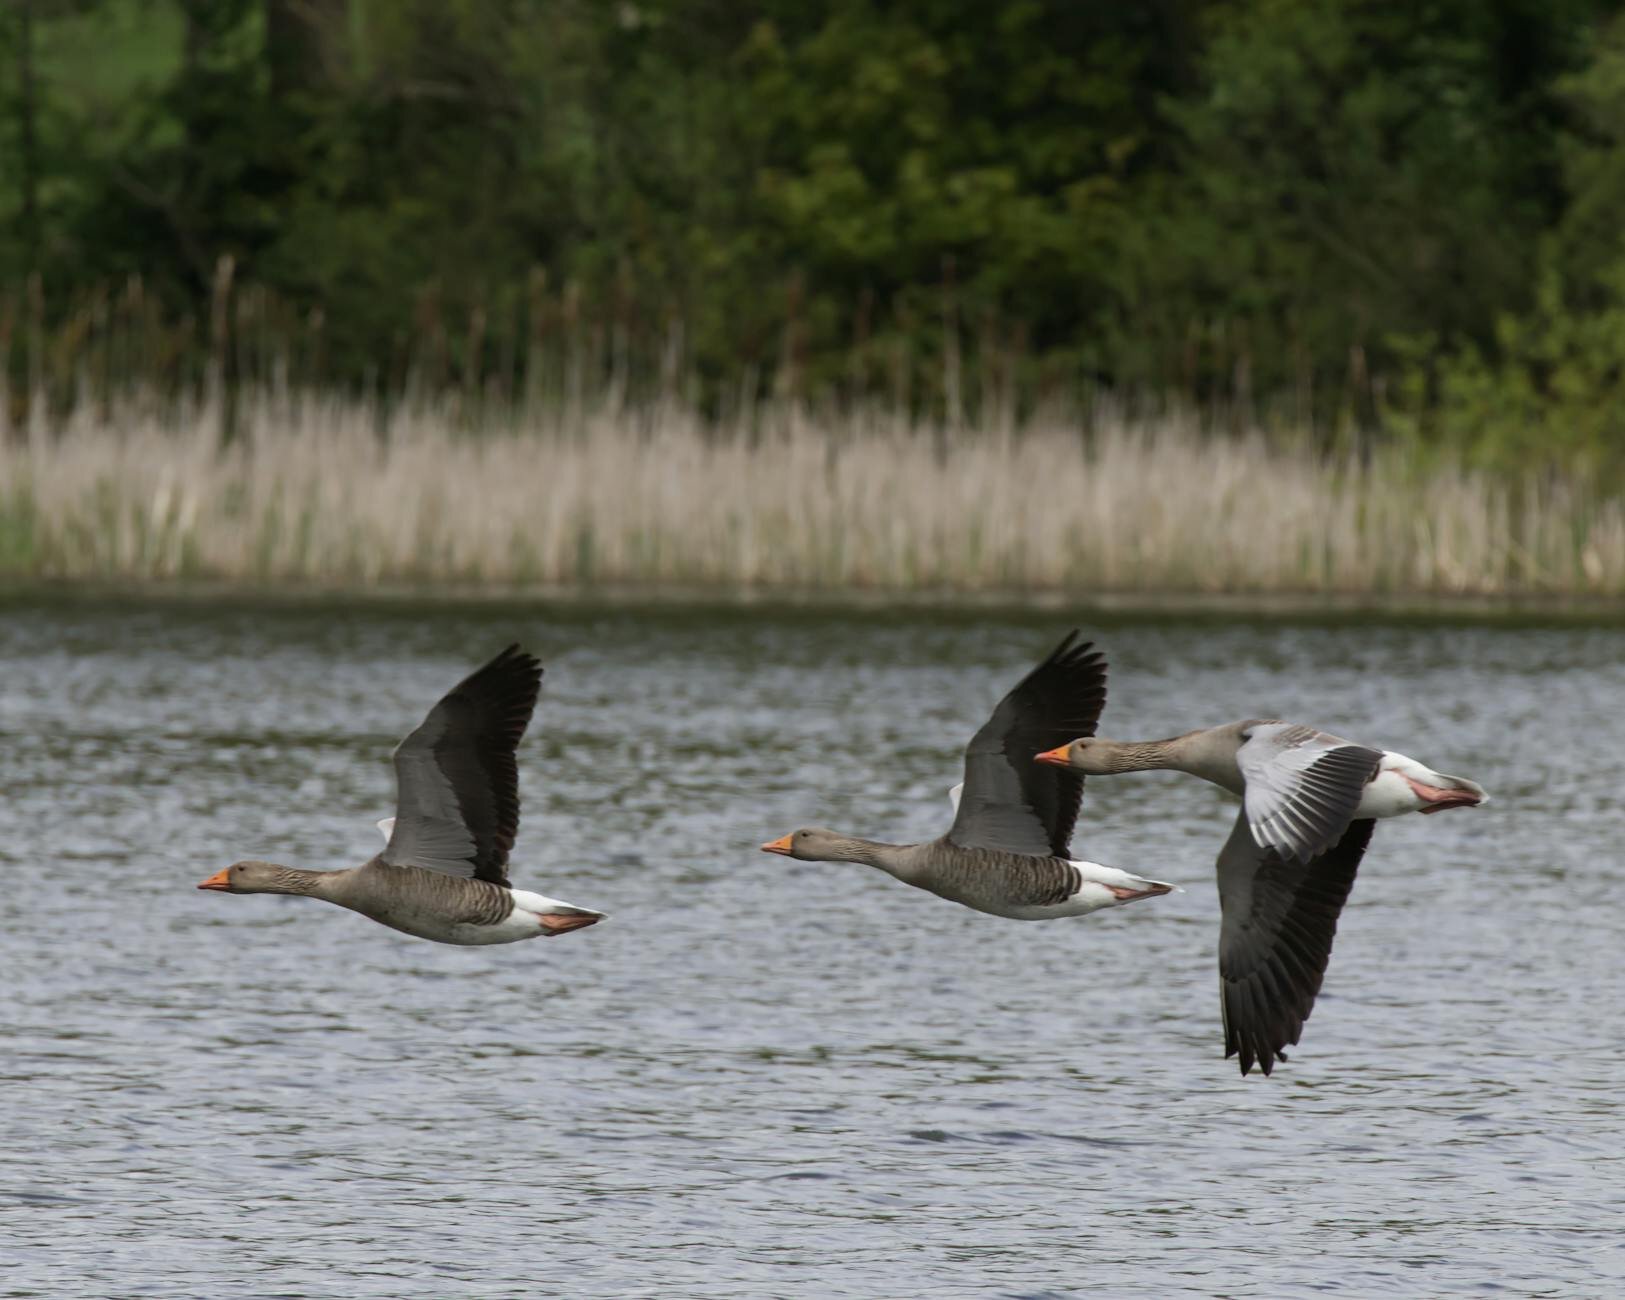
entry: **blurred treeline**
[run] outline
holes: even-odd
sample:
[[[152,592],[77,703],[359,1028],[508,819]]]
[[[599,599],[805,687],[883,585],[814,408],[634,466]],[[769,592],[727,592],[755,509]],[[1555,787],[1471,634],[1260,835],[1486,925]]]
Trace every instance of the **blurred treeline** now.
[[[1329,445],[1378,436],[1494,467],[1619,471],[1625,446],[1625,5],[1597,0],[912,0],[10,0],[0,19],[0,336],[15,405],[26,393],[138,367],[154,383],[275,368],[308,380],[400,393],[413,384],[519,395],[564,351],[622,391],[675,388],[710,408],[773,393],[816,402],[886,399],[952,422],[1077,394],[1194,404],[1227,419],[1307,430]]]

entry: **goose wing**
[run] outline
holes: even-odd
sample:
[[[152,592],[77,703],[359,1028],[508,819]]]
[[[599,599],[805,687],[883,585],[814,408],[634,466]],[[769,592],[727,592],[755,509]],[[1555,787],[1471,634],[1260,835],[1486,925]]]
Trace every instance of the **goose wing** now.
[[[1307,862],[1339,842],[1361,800],[1366,786],[1376,772],[1382,753],[1306,726],[1279,722],[1255,723],[1246,730],[1237,758],[1245,783],[1244,809],[1256,844],[1297,862]]]
[[[413,866],[507,886],[506,863],[517,832],[519,809],[515,752],[537,702],[543,670],[538,660],[512,645],[452,689],[429,712],[421,725],[399,744],[392,755],[398,783],[397,811],[381,860],[394,865]]]
[[[1093,736],[1106,696],[1106,661],[1088,642],[1078,642],[1075,629],[1001,700],[989,719],[966,747],[964,780],[948,840],[963,847],[980,847],[1028,855],[1066,857],[1081,800],[1083,776],[1073,770],[1035,762],[1035,755],[1081,736]]]
[[[1330,954],[1338,920],[1376,822],[1368,818],[1351,822],[1331,848],[1304,864],[1255,843],[1244,808],[1218,858],[1217,871],[1222,916],[1219,955],[1226,1057],[1238,1055],[1243,1076],[1257,1063],[1267,1076],[1286,1046],[1296,1044],[1319,991]]]

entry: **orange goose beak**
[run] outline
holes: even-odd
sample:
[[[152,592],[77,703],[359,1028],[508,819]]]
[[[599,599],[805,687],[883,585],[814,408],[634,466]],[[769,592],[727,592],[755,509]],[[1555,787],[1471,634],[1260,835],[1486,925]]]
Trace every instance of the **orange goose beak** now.
[[[787,856],[791,854],[791,834],[785,834],[779,838],[764,844],[760,846],[762,851],[774,853]]]
[[[1035,757],[1035,761],[1058,766],[1070,766],[1069,754],[1071,741],[1050,750],[1039,753]]]
[[[227,869],[222,869],[206,880],[198,884],[197,888],[203,890],[230,892],[229,873]]]

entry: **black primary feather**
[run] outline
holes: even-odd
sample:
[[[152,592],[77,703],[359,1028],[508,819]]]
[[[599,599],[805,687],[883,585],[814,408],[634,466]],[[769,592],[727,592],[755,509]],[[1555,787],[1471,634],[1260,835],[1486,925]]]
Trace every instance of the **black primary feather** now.
[[[543,673],[539,660],[512,644],[446,694],[393,753],[399,787],[396,824],[382,859],[397,865],[413,865],[507,885],[506,864],[517,834],[519,809],[516,749],[534,711]]]
[[[999,702],[987,723],[977,732],[966,749],[965,776],[958,813],[947,837],[954,844],[1042,856],[1069,857],[1072,832],[1080,808],[1084,776],[1071,769],[1034,761],[1037,754],[1094,733],[1106,698],[1106,660],[1089,642],[1078,643],[1075,628]]]
[[[1351,822],[1335,845],[1305,864],[1256,845],[1243,811],[1218,859],[1218,877],[1222,916],[1219,957],[1226,1058],[1237,1055],[1243,1076],[1256,1065],[1268,1076],[1277,1060],[1286,1060],[1283,1048],[1297,1043],[1319,992],[1331,952],[1339,916],[1347,900],[1376,822],[1366,818]]]

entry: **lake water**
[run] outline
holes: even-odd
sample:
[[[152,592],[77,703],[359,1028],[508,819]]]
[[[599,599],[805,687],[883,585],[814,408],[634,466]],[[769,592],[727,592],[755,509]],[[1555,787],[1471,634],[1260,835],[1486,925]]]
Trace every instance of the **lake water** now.
[[[1625,1289],[1625,630],[1615,627],[1089,616],[1081,620],[1112,660],[1103,735],[1158,736],[1247,715],[1280,713],[1483,781],[1492,806],[1380,824],[1344,918],[1323,995],[1290,1063],[1245,1081],[1221,1055],[1213,862],[1234,812],[1223,793],[1173,773],[1090,781],[1074,849],[1187,889],[1097,916],[1033,925],[976,914],[854,865],[790,863],[755,846],[803,823],[907,841],[943,830],[962,745],[1001,693],[1074,621],[1060,614],[382,605],[112,604],[13,598],[0,609],[0,979],[0,1296],[519,1296],[1610,1295]],[[463,950],[415,940],[313,900],[200,893],[194,883],[240,856],[335,868],[369,857],[394,800],[389,749],[463,673],[515,638],[545,659],[543,702],[521,753],[523,813],[514,880],[613,914],[595,929],[523,945]]]

